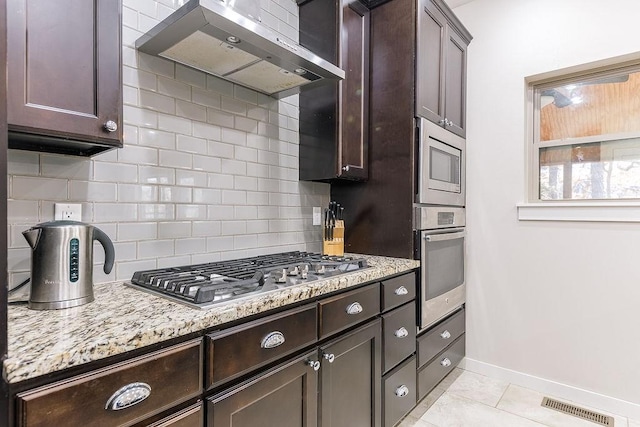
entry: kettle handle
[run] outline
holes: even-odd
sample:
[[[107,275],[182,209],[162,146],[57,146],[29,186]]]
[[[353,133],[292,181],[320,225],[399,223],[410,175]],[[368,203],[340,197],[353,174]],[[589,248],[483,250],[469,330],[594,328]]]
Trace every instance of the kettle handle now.
[[[94,240],[98,240],[104,248],[105,254],[105,261],[103,270],[105,274],[109,274],[112,270],[115,258],[115,252],[113,244],[111,240],[106,233],[105,233],[100,229],[94,226]]]

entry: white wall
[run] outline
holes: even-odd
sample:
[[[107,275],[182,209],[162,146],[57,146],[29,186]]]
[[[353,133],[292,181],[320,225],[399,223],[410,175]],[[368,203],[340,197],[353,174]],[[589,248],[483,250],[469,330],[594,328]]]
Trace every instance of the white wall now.
[[[470,366],[527,383],[527,375],[531,384],[584,400],[640,418],[640,333],[640,224],[607,223],[518,222],[516,204],[525,202],[525,77],[640,50],[640,3],[636,0],[476,0],[455,9],[457,15],[474,36],[468,56],[468,193],[468,289],[467,354]]]
[[[89,159],[10,150],[8,167],[9,191],[8,205],[10,285],[16,284],[29,274],[30,251],[20,232],[32,225],[53,219],[53,203],[60,201],[83,203],[83,220],[101,227],[115,241],[116,263],[113,272],[106,277],[98,265],[94,270],[94,282],[130,279],[133,271],[172,265],[182,265],[288,250],[320,250],[320,229],[311,225],[312,206],[326,205],[329,200],[329,184],[298,182],[298,96],[293,96],[280,101],[166,60],[137,52],[133,47],[136,39],[182,4],[184,0],[123,0],[124,147]],[[263,23],[287,38],[298,41],[298,10],[294,0],[263,0]],[[96,263],[104,260],[102,249],[96,244]]]

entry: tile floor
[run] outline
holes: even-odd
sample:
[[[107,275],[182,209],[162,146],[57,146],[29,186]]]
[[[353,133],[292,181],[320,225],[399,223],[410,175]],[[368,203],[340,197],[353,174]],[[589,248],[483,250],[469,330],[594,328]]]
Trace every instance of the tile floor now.
[[[601,425],[552,410],[541,406],[543,394],[502,381],[457,368],[420,402],[417,407],[402,420],[397,427],[596,427]],[[614,427],[640,427],[640,422],[592,408],[588,408],[603,414],[614,416]],[[573,403],[563,399],[557,399],[564,402]],[[585,406],[575,402],[579,406]]]

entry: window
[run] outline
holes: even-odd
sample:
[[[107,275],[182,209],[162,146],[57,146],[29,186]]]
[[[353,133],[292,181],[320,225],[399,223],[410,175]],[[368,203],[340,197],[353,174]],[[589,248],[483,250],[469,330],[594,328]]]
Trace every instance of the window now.
[[[533,142],[530,146],[531,201],[574,200],[632,200],[637,202],[640,197],[640,64],[601,70],[530,83],[530,90],[533,95]]]

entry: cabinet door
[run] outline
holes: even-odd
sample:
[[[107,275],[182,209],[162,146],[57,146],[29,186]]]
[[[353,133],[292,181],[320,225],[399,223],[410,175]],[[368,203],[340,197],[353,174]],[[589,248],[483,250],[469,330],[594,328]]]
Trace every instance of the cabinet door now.
[[[381,423],[381,322],[379,318],[365,326],[357,329],[332,342],[321,348],[320,389],[319,399],[320,411],[320,420],[319,425],[323,427],[379,427]]]
[[[317,360],[317,352],[299,357],[264,374],[254,378],[230,390],[208,399],[207,425],[213,427],[246,427],[267,426],[290,427],[315,427],[317,423],[317,372],[306,363],[311,360]]]
[[[120,25],[121,2],[113,0],[70,0],[66,1],[14,0],[7,3],[8,23],[7,33],[8,43],[8,116],[9,130],[20,135],[36,135],[94,142],[114,146],[121,146],[122,128],[121,30]]]
[[[444,96],[445,88],[445,52],[443,48],[447,30],[446,17],[428,0],[419,1],[418,20],[416,94],[416,114],[426,118],[431,121],[443,125],[445,116]]]
[[[448,129],[455,134],[465,137],[466,107],[466,63],[467,45],[463,39],[450,27],[448,27],[446,41],[446,74],[445,79],[446,83],[445,98],[445,116],[448,121],[446,124]]]
[[[342,10],[341,49],[341,66],[345,71],[345,80],[341,81],[339,94],[341,107],[340,133],[338,146],[340,163],[338,172],[338,176],[343,178],[364,179],[368,178],[368,152],[369,104],[368,98],[369,90],[369,10],[357,0],[345,1]]]

